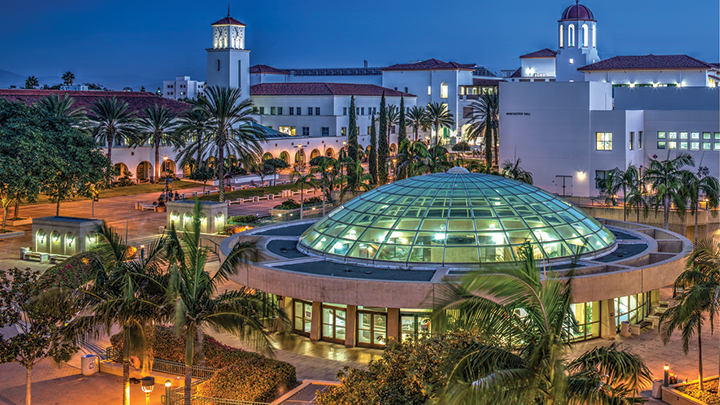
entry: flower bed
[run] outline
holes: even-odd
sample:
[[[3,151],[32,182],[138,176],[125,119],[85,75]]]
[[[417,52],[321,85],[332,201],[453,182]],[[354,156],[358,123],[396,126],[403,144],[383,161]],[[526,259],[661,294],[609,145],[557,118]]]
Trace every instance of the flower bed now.
[[[676,390],[708,405],[720,405],[720,397],[718,394],[718,382],[717,378],[712,380],[704,380],[704,391],[700,391],[697,383],[688,384],[675,387]]]

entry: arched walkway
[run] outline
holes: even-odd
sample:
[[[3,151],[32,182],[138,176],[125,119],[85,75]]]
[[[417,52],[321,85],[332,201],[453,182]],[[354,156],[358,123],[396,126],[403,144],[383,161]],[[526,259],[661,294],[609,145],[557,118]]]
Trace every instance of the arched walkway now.
[[[304,150],[301,149],[297,151],[295,155],[295,164],[300,164],[301,166],[304,162],[305,153]]]
[[[314,159],[316,157],[320,156],[320,153],[318,149],[314,149],[311,151],[310,158],[310,159]]]
[[[265,153],[264,153],[262,157],[262,161],[266,161],[272,159],[273,159],[273,155],[271,153],[267,152]]]
[[[136,177],[138,181],[149,181],[153,174],[153,167],[151,163],[147,161],[143,161],[137,166],[136,171]]]
[[[129,172],[128,166],[123,163],[119,162],[114,165],[117,177],[123,177],[125,174],[125,172]]]
[[[159,178],[166,178],[164,177],[172,178],[176,176],[176,165],[174,161],[170,159],[166,160],[161,161],[160,169]]]
[[[279,158],[285,161],[288,165],[291,164],[290,157],[289,153],[286,151],[284,151],[280,153]]]
[[[329,157],[335,158],[335,152],[333,148],[328,148],[326,151],[326,156]]]

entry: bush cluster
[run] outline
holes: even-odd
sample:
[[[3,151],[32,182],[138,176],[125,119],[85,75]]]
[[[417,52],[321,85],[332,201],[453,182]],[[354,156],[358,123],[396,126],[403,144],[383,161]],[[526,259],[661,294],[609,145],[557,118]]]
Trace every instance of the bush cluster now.
[[[280,204],[275,206],[274,208],[277,209],[285,209],[287,210],[300,208],[300,203],[299,203],[293,199],[287,199]]]
[[[98,259],[107,264],[111,257],[111,253],[106,249],[105,245],[98,245],[89,250],[72,256],[64,261],[49,268],[41,275],[40,282],[46,283],[50,286],[64,287],[74,289],[92,280],[95,276],[93,269],[93,262]],[[129,246],[128,257],[133,257],[136,253],[136,248]]]
[[[311,204],[322,203],[322,198],[320,197],[309,197],[311,198],[307,198],[304,200],[304,204]]]
[[[251,224],[257,222],[258,218],[256,215],[247,215],[245,216],[242,215],[238,216],[234,216],[230,217],[228,221],[229,223],[240,224]]]

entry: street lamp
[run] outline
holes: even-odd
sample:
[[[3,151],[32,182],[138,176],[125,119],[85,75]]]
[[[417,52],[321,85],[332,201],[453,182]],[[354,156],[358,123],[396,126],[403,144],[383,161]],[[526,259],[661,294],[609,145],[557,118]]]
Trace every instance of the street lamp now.
[[[143,392],[145,392],[146,396],[146,405],[149,405],[150,401],[150,394],[153,390],[154,389],[155,381],[154,377],[148,376],[147,377],[143,377],[141,380],[141,387]]]
[[[668,364],[665,364],[664,367],[664,375],[663,384],[666,388],[669,384],[669,370],[670,368]]]
[[[397,167],[396,162],[397,164],[397,159],[392,159],[394,175],[395,180],[397,180]]]
[[[140,248],[141,261],[144,261],[144,255],[145,245],[141,245]]]
[[[168,187],[167,168],[167,163],[168,157],[166,154],[163,158],[164,177],[165,183],[165,200],[167,203],[168,199]]]
[[[171,380],[167,379],[165,383],[165,400],[164,405],[170,405],[170,395],[172,384]]]
[[[297,159],[296,160],[296,165],[300,166],[301,164],[302,166],[303,158],[303,145],[304,144],[300,143],[295,147],[299,148],[298,155],[300,161],[299,165]]]

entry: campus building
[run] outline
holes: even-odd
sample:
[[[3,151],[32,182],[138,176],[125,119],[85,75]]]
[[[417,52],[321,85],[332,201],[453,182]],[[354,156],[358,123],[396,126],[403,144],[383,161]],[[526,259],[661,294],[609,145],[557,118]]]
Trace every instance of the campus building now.
[[[201,81],[191,80],[189,76],[177,76],[173,81],[163,81],[162,94],[163,97],[175,100],[183,100],[187,99],[194,100],[200,95],[204,94],[205,86],[205,82]]]
[[[256,228],[227,238],[221,245],[221,255],[227,255],[235,244],[246,239],[255,240],[263,258],[252,265],[240,267],[231,280],[275,295],[292,321],[294,332],[313,339],[351,346],[383,348],[382,338],[412,340],[436,330],[430,313],[443,293],[446,282],[458,281],[469,272],[484,267],[511,265],[519,260],[519,248],[528,242],[540,266],[563,275],[572,269],[574,274],[572,307],[579,325],[575,340],[615,336],[623,321],[638,323],[647,317],[658,303],[658,289],[671,284],[684,268],[683,258],[693,249],[690,241],[677,234],[652,227],[618,221],[596,220],[564,200],[544,190],[502,177],[472,173],[460,167],[447,172],[414,177],[377,188],[345,203],[321,219]]]

